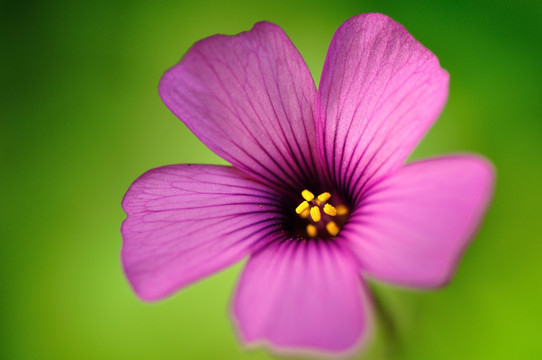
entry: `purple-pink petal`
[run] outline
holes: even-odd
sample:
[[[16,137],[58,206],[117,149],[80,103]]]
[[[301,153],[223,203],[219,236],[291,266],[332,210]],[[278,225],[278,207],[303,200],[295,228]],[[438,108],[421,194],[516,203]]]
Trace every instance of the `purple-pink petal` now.
[[[336,185],[347,193],[356,196],[365,185],[402,165],[404,161],[423,136],[442,110],[448,94],[448,74],[440,66],[437,58],[407,32],[404,27],[385,15],[379,14],[362,14],[347,20],[336,32],[329,48],[322,75],[318,99],[319,110],[318,133],[321,152],[325,166]]]
[[[335,241],[299,241],[286,240],[275,242],[251,257],[242,274],[236,293],[233,305],[233,314],[241,339],[248,344],[264,343],[281,352],[318,351],[333,354],[343,354],[353,350],[368,336],[370,325],[370,302],[359,274],[359,264],[349,249]]]
[[[165,73],[160,83],[159,92],[166,105],[213,151],[238,168],[250,174],[257,179],[275,187],[296,191],[320,176],[314,117],[316,102],[316,89],[310,73],[300,54],[280,27],[270,23],[263,22],[255,25],[252,30],[233,36],[217,35],[197,42],[177,65]]]
[[[359,208],[354,212],[341,234],[359,258],[364,273],[377,279],[400,285],[420,287],[434,287],[444,285],[452,276],[460,256],[477,229],[492,195],[493,175],[493,168],[486,160],[480,157],[464,155],[436,158],[409,164],[396,173],[371,187],[362,197]]]
[[[145,300],[157,300],[188,284],[238,261],[251,252],[266,244],[269,236],[279,228],[281,220],[275,193],[235,168],[209,165],[171,165],[148,171],[135,181],[126,194],[122,204],[127,216],[121,230],[123,238],[122,261],[126,275],[138,296]]]

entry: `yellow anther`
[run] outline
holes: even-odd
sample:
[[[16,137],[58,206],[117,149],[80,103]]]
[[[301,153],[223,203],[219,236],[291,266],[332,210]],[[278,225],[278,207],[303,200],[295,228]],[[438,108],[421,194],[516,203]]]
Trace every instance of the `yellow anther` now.
[[[306,231],[309,237],[316,237],[317,235],[317,229],[314,225],[310,224],[306,226]]]
[[[309,208],[309,205],[307,201],[303,201],[302,203],[297,206],[296,210],[295,210],[297,214],[300,214],[305,210]]]
[[[336,223],[332,221],[331,221],[326,224],[326,229],[331,236],[336,236],[339,232],[340,230]]]
[[[309,216],[310,212],[309,208],[307,208],[304,210],[299,214],[301,218],[307,218]]]
[[[328,203],[329,204],[325,204],[323,208],[324,213],[325,213],[331,216],[336,216],[337,214],[337,210],[335,207]]]
[[[321,217],[321,213],[319,208],[315,206],[313,206],[310,210],[310,215],[313,221],[316,222],[320,221]]]
[[[344,205],[339,205],[336,207],[337,215],[344,215],[348,214],[348,208]]]
[[[321,202],[325,202],[329,200],[331,196],[332,195],[328,192],[325,192],[319,195],[318,196],[318,200],[323,201]]]
[[[314,199],[314,195],[309,191],[306,189],[304,190],[303,190],[301,194],[302,196],[306,201],[310,201]]]
[[[316,204],[316,205],[320,206],[322,202],[318,199],[315,200]]]

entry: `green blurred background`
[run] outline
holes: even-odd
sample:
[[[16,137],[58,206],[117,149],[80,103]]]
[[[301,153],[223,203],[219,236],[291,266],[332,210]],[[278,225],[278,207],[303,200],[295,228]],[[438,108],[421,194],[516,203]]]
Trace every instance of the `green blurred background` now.
[[[420,41],[434,52],[451,75],[450,97],[445,112],[412,157],[463,151],[483,153],[497,165],[498,177],[495,200],[476,239],[466,253],[450,286],[436,292],[418,292],[372,284],[393,324],[383,322],[363,359],[542,359],[541,223],[542,149],[541,93],[542,75],[542,3],[538,1],[497,2],[493,1],[415,2],[396,1],[308,2],[207,1],[129,2],[99,0],[91,2],[3,2],[0,12],[1,41],[0,70],[2,89],[0,135],[0,183],[2,191],[0,211],[0,316],[0,359],[271,359],[266,350],[244,351],[237,342],[226,310],[241,264],[189,287],[164,301],[148,305],[137,300],[124,278],[119,261],[121,242],[119,228],[124,216],[119,203],[133,179],[150,168],[173,163],[224,163],[193,136],[163,105],[156,90],[162,72],[176,63],[193,42],[216,33],[232,34],[248,29],[260,19],[275,22],[285,30],[301,52],[318,82],[326,50],[335,29],[346,19],[361,12],[384,12],[403,24]]]

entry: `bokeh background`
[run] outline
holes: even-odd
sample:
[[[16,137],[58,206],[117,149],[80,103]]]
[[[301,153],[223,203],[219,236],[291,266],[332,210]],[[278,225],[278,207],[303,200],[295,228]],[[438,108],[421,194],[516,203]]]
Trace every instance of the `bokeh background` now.
[[[269,20],[282,26],[300,50],[318,83],[326,50],[335,29],[346,19],[361,12],[384,12],[403,24],[415,37],[434,52],[451,75],[450,98],[442,116],[412,158],[461,151],[477,152],[491,158],[499,172],[494,202],[473,244],[466,252],[451,285],[435,292],[419,292],[376,284],[371,285],[385,310],[374,340],[362,359],[542,359],[542,233],[542,121],[541,117],[542,51],[542,6],[540,1],[359,1],[343,2],[289,1],[266,2],[252,1],[135,1],[97,0],[80,2],[30,1],[2,2],[0,13],[1,40],[0,73],[2,86],[0,136],[0,359],[273,359],[265,350],[244,351],[238,344],[226,310],[241,264],[197,283],[162,302],[147,305],[136,298],[124,278],[119,261],[121,238],[119,228],[124,216],[119,203],[132,181],[149,168],[176,163],[225,163],[198,141],[163,105],[156,90],[162,72],[176,63],[193,42],[216,33],[232,34],[249,29],[258,20]]]

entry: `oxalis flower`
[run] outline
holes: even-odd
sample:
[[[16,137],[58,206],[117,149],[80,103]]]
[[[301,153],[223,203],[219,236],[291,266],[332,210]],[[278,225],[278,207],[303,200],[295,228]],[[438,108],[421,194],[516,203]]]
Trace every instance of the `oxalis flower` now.
[[[232,304],[232,314],[240,339],[247,344],[263,343],[278,351],[347,354],[359,348],[371,330],[371,299],[366,285],[365,276],[402,286],[430,288],[447,284],[490,199],[493,176],[492,166],[480,156],[454,155],[404,164],[405,160],[440,113],[448,95],[448,76],[432,53],[415,40],[401,25],[381,14],[363,14],[347,20],[334,35],[325,61],[319,91],[298,51],[279,27],[267,22],[257,23],[252,30],[233,36],[216,35],[197,42],[177,65],[164,74],[158,90],[167,107],[211,149],[234,166],[174,165],[151,169],[135,181],[126,194],[122,204],[127,216],[122,226],[122,261],[127,278],[138,296],[147,301],[162,299],[185,286],[251,255],[240,278]]]

